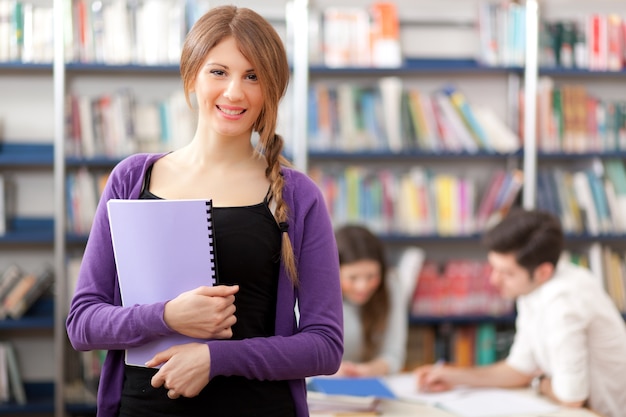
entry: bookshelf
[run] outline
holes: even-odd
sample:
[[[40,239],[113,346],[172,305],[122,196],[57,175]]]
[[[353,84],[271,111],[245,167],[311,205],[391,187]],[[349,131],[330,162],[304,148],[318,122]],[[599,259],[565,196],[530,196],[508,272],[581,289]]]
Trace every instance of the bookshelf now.
[[[374,230],[386,244],[392,259],[408,246],[418,246],[425,250],[427,257],[443,265],[452,258],[484,259],[484,252],[480,246],[480,228],[443,229],[432,223],[428,229],[413,229],[404,221],[390,225],[368,211],[377,211],[380,202],[367,196],[376,193],[377,172],[390,171],[399,176],[417,168],[425,169],[434,185],[437,175],[450,174],[456,179],[472,179],[475,196],[474,206],[478,206],[494,171],[521,169],[528,149],[518,148],[504,154],[483,149],[428,150],[413,143],[394,146],[387,144],[341,144],[344,132],[355,133],[341,127],[329,141],[326,137],[321,146],[315,136],[320,129],[311,129],[309,117],[307,168],[314,178],[321,178],[318,183],[326,193],[336,223],[353,222],[364,223]],[[519,63],[507,63],[503,65],[485,64],[480,58],[475,25],[479,2],[437,2],[421,1],[416,8],[414,2],[396,1],[405,58],[400,66],[392,68],[362,67],[358,66],[332,67],[324,64],[324,58],[314,53],[309,66],[309,89],[321,84],[335,89],[336,99],[340,103],[346,86],[364,90],[384,95],[378,88],[380,80],[392,77],[401,82],[403,90],[415,90],[424,95],[432,94],[451,84],[464,94],[469,103],[490,108],[501,121],[516,132],[520,126],[518,102],[521,87],[531,81],[532,75]],[[513,328],[514,314],[473,314],[461,315],[412,314],[409,321],[412,328],[435,330],[436,334],[425,338],[439,345],[444,338],[450,340],[454,329],[465,329],[481,324],[490,324],[502,329]],[[325,8],[363,6],[350,1],[335,3],[318,1],[311,6],[313,15],[323,15]],[[314,106],[323,102],[320,98],[307,102],[316,121],[321,111]],[[340,198],[358,193],[358,210],[350,212],[350,197]],[[532,181],[532,171],[525,171],[524,181]],[[342,173],[345,168],[364,174]],[[390,137],[384,126],[378,132]],[[394,184],[396,192],[401,194],[399,182]],[[414,366],[415,357],[406,359]],[[399,125],[403,122],[396,118],[393,123]],[[378,111],[386,106],[383,99]],[[342,108],[339,104],[336,111],[341,114]],[[431,42],[435,39],[442,39],[441,43]],[[417,38],[431,41],[417,42]],[[521,203],[521,192],[516,200]],[[359,116],[366,120],[369,114]],[[400,133],[406,139],[407,131]]]
[[[54,215],[52,207],[54,196],[52,184],[53,160],[53,115],[52,66],[50,62],[25,62],[20,59],[7,60],[4,48],[0,44],[0,89],[4,98],[0,103],[0,175],[4,181],[5,189],[0,199],[3,209],[2,218],[6,231],[0,234],[0,271],[4,270],[14,263],[25,271],[32,272],[45,264],[52,264],[54,239],[53,234]],[[14,399],[0,404],[0,415],[51,413],[55,410],[52,392],[55,376],[54,362],[43,360],[44,356],[49,358],[57,335],[54,324],[54,300],[48,295],[41,299],[20,319],[0,319],[0,338],[11,342],[17,354],[18,366],[27,392],[27,404],[17,404]],[[6,31],[0,43],[9,42]],[[39,2],[43,7],[47,2]]]
[[[95,173],[104,173],[124,155],[93,155],[86,157],[68,153],[65,97],[69,92],[97,97],[131,85],[136,97],[149,102],[180,90],[177,64],[152,65],[129,63],[112,65],[101,62],[66,60],[66,54],[73,49],[72,43],[64,44],[63,27],[71,27],[64,9],[69,2],[58,0],[39,0],[38,4],[55,4],[56,36],[54,63],[0,61],[0,91],[12,100],[0,101],[0,173],[15,175],[21,193],[16,216],[9,221],[10,232],[0,237],[1,263],[14,258],[26,263],[54,260],[57,282],[55,302],[37,308],[21,321],[0,323],[2,334],[32,333],[48,353],[51,340],[54,344],[56,369],[35,361],[27,367],[27,389],[33,400],[27,408],[9,404],[0,406],[0,416],[27,413],[63,416],[67,413],[89,415],[96,411],[88,401],[67,401],[63,394],[71,374],[66,357],[72,350],[66,345],[64,324],[70,285],[67,257],[79,254],[86,241],[86,233],[66,232],[66,176],[83,168]],[[322,80],[373,85],[382,77],[400,77],[407,85],[429,92],[453,79],[472,103],[481,103],[492,109],[511,127],[516,123],[517,115],[510,104],[523,84],[529,97],[534,97],[536,76],[549,76],[561,82],[584,84],[606,98],[622,98],[624,91],[614,86],[623,84],[624,71],[601,72],[582,69],[547,68],[537,64],[537,51],[527,50],[527,65],[486,66],[478,60],[479,42],[475,29],[475,14],[479,1],[440,0],[396,1],[401,13],[401,39],[409,58],[398,68],[328,68],[310,51],[313,39],[305,29],[318,12],[332,2],[296,0],[294,4],[294,33],[292,98],[288,98],[284,120],[292,120],[285,132],[296,166],[304,170],[318,166],[397,166],[428,165],[439,171],[469,172],[480,177],[483,185],[488,171],[497,168],[523,167],[525,176],[522,204],[530,208],[536,204],[535,175],[539,168],[586,165],[590,160],[613,158],[625,161],[624,151],[584,153],[580,155],[542,152],[535,147],[533,118],[525,118],[525,149],[505,155],[485,153],[437,153],[406,150],[399,152],[378,151],[341,152],[336,150],[312,151],[307,150],[307,88]],[[423,246],[443,260],[451,253],[482,257],[477,234],[441,236],[435,233],[416,235],[400,231],[380,233],[393,253],[409,245]],[[594,10],[614,11],[617,3],[609,1],[550,0],[542,3],[541,17],[567,17]],[[512,317],[470,316],[465,318],[420,316],[410,318],[413,326],[458,326],[490,322],[498,326],[512,326]],[[568,234],[568,243],[582,251],[597,242],[615,247],[623,246],[623,235],[618,233],[595,234]],[[285,14],[286,2],[275,0],[261,6],[250,0],[235,3],[262,11],[289,38]],[[526,27],[530,41],[539,34],[533,28],[532,13]],[[533,100],[525,99],[524,113],[534,115]],[[341,0],[342,5],[351,6],[364,4],[355,0]],[[28,348],[29,359],[39,351]],[[537,1],[528,0],[526,4],[537,6]]]
[[[616,28],[622,28],[626,9],[623,4],[601,0],[592,6],[584,2],[571,2],[563,9],[563,1],[551,0],[541,4],[540,10],[539,75],[538,102],[542,101],[543,86],[553,90],[552,100],[538,110],[538,175],[544,178],[543,184],[538,181],[537,205],[558,214],[567,230],[567,248],[576,258],[589,265],[602,280],[604,286],[624,315],[626,307],[623,294],[625,283],[618,267],[611,266],[606,257],[614,257],[618,264],[623,263],[624,240],[625,230],[622,225],[621,211],[615,202],[621,194],[620,184],[611,172],[621,171],[625,161],[623,144],[619,139],[619,126],[623,126],[624,79],[626,75],[623,56],[614,60],[615,48],[624,43],[623,32],[616,42],[612,34]],[[598,185],[595,196],[582,214],[584,224],[572,223],[576,210],[585,207],[586,203],[577,198],[574,204],[563,204],[563,194],[558,194],[558,202],[545,198],[551,176],[565,181],[561,188],[568,189],[571,177],[577,177],[577,184],[585,188],[586,184]],[[560,134],[555,134],[545,122],[545,113],[554,114],[563,122]],[[596,39],[588,33],[580,37],[582,27],[599,26],[605,37]],[[552,48],[548,47],[550,37],[555,40]],[[585,213],[597,213],[588,218]],[[573,55],[568,54],[568,47],[573,51]],[[581,191],[574,194],[579,198]]]
[[[551,172],[557,167],[568,170],[594,169],[602,182],[606,177],[606,165],[609,160],[624,162],[623,147],[620,143],[610,150],[588,148],[574,152],[561,149],[545,150],[541,127],[541,108],[537,109],[536,95],[540,94],[544,77],[550,77],[556,85],[572,84],[584,86],[601,100],[623,103],[624,89],[616,87],[624,77],[624,67],[605,70],[545,65],[545,42],[541,26],[545,20],[578,20],[593,13],[624,16],[624,9],[607,0],[593,5],[576,0],[554,0],[545,2],[525,1],[526,12],[524,24],[526,46],[525,66],[515,62],[502,65],[486,64],[474,54],[467,56],[472,47],[462,42],[464,49],[442,57],[448,51],[434,50],[427,44],[421,52],[415,41],[404,43],[410,56],[399,68],[366,68],[352,66],[333,68],[323,65],[319,56],[310,66],[310,85],[320,81],[340,86],[344,79],[355,85],[372,84],[382,77],[395,76],[427,90],[443,80],[454,80],[467,95],[472,103],[485,97],[499,97],[500,103],[490,101],[489,106],[499,109],[504,120],[524,132],[524,147],[519,152],[500,158],[509,160],[504,165],[509,167],[517,164],[524,170],[524,186],[520,203],[527,208],[539,207],[546,208],[546,197],[542,183],[545,171]],[[336,170],[338,166],[367,166],[374,170],[385,166],[418,165],[436,165],[439,170],[448,164],[456,168],[463,166],[469,169],[492,169],[499,157],[469,152],[443,154],[403,148],[399,151],[360,149],[348,151],[333,149],[334,144],[328,149],[309,150],[307,165],[316,168],[323,166]],[[402,1],[398,1],[402,40],[421,32],[433,32],[444,27],[448,32],[446,40],[472,26],[469,9],[488,2],[476,2],[463,8],[456,4],[453,15],[445,16],[437,9],[444,6],[420,1],[420,7],[412,10]],[[477,253],[478,234],[444,236],[431,232],[415,234],[395,230],[389,231],[384,229],[378,233],[393,251],[407,245],[418,245],[443,258],[454,252],[481,257],[480,249]],[[577,253],[583,253],[600,276],[622,276],[619,272],[607,273],[602,259],[606,246],[623,253],[623,232],[615,224],[616,220],[612,219],[608,227],[600,232],[585,230],[578,232],[566,231],[567,248]],[[490,322],[485,317],[472,316],[459,322],[453,317],[411,317],[412,325],[461,324]],[[522,102],[520,108],[525,116],[517,120],[511,102],[519,89]],[[347,220],[366,222],[378,229],[378,224],[370,221],[366,214],[360,214]],[[317,12],[333,5],[328,2],[316,2]],[[504,316],[502,321],[513,324],[512,316]],[[345,1],[340,4],[347,7],[354,6],[354,2]],[[489,85],[481,83],[483,78],[489,80]],[[345,221],[347,217],[341,216],[338,221]],[[468,84],[462,84],[465,78]]]

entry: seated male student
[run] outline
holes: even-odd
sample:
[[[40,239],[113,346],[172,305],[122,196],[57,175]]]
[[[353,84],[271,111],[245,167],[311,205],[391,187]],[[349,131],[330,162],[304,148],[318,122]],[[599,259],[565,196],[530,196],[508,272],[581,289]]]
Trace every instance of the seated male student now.
[[[498,288],[502,296],[517,300],[516,336],[508,356],[505,360],[488,366],[466,367],[427,365],[415,369],[418,387],[424,391],[445,391],[457,385],[481,387],[521,387],[532,384],[538,392],[561,404],[576,407],[586,406],[605,417],[626,417],[626,324],[603,288],[600,279],[584,268],[559,260],[565,242],[559,220],[549,213],[535,210],[516,209],[485,234],[484,241],[492,268],[491,283]]]

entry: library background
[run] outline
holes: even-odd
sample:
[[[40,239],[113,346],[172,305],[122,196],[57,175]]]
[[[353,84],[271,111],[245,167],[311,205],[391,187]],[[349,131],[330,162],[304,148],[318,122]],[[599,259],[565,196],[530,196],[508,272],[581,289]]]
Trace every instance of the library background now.
[[[279,131],[287,139],[286,155],[320,185],[335,223],[358,222],[369,226],[385,241],[390,257],[415,288],[407,299],[410,331],[406,369],[441,357],[458,364],[490,363],[506,355],[511,342],[515,314],[512,303],[501,300],[487,285],[488,267],[479,243],[481,231],[514,205],[548,209],[559,216],[567,233],[567,256],[592,268],[621,312],[626,312],[625,272],[626,224],[626,70],[626,3],[608,0],[513,0],[283,1],[134,0],[0,0],[0,415],[49,416],[95,416],[95,394],[102,352],[75,353],[67,343],[64,322],[98,196],[109,171],[122,157],[134,152],[168,150],[192,138],[195,120],[186,107],[178,70],[179,50],[187,28],[206,8],[225,3],[254,8],[269,19],[285,40],[293,70],[290,89],[281,106]],[[424,258],[419,268],[402,268],[416,248]]]

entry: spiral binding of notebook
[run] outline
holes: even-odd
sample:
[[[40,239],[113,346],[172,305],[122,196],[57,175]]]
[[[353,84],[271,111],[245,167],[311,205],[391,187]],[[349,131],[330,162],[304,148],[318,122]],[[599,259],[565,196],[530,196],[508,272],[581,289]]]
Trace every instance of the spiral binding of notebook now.
[[[209,257],[211,261],[212,283],[213,285],[217,285],[218,281],[216,263],[216,256],[214,238],[212,200],[207,200],[206,202],[207,228],[209,243],[210,241]]]

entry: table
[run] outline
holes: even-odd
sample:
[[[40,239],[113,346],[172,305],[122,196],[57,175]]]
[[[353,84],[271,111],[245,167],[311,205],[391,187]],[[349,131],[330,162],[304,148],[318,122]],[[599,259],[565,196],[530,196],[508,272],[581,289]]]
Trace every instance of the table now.
[[[351,413],[347,412],[341,413],[311,413],[311,417],[360,417],[368,416],[391,417],[454,417],[456,415],[433,406],[400,400],[383,400],[380,409],[381,413]],[[558,411],[549,413],[542,413],[541,416],[534,415],[520,416],[518,417],[599,417],[599,415],[590,410],[581,408],[569,408],[562,407]],[[515,390],[527,395],[536,395],[531,389],[523,389],[521,390]]]

